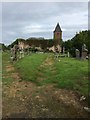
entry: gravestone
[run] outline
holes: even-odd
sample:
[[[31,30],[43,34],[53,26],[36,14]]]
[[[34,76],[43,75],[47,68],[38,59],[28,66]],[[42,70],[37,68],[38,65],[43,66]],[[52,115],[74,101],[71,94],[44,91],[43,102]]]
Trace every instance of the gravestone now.
[[[70,53],[68,51],[67,56],[68,57],[70,57]]]
[[[65,53],[65,47],[63,47],[63,53]]]
[[[88,54],[87,55],[88,51],[86,48],[86,47],[85,43],[82,47],[82,56],[81,57],[83,60],[87,58],[86,57]]]
[[[14,45],[13,49],[12,47],[11,50],[11,57],[10,57],[12,61],[18,60],[17,59],[17,55],[18,49],[18,45]]]
[[[11,63],[13,61],[14,57],[14,49],[12,47],[10,50],[10,57]]]
[[[18,49],[18,45],[14,45],[14,49],[13,47],[14,51],[14,60],[17,60],[17,55]]]
[[[80,52],[77,48],[75,52],[76,54],[76,58],[79,59],[80,57]]]
[[[24,50],[22,49],[20,49],[20,50],[19,54],[20,52],[19,57],[20,59],[24,57]]]
[[[65,47],[62,47],[62,52],[64,55],[65,51]]]

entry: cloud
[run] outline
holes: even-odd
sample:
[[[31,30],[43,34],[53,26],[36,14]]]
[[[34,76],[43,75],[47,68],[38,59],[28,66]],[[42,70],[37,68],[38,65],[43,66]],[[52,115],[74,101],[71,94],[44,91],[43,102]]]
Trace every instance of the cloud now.
[[[58,21],[60,24],[61,28],[63,32],[63,39],[66,40],[67,40],[73,37],[77,31],[78,31],[89,28],[88,27],[88,22],[87,24],[88,18],[88,3],[82,3],[84,2],[79,3],[77,2],[73,3],[73,2],[68,3],[62,2],[61,3],[57,2],[51,3],[34,2],[28,3],[30,2],[14,2],[16,3],[10,2],[11,3],[6,2],[8,3],[2,3],[2,32],[3,41],[5,44],[9,44],[15,40],[17,38],[21,37],[26,38],[34,36],[36,37],[53,38],[53,32]]]
[[[2,2],[88,2],[90,0],[72,0],[74,1],[70,0],[2,0]]]

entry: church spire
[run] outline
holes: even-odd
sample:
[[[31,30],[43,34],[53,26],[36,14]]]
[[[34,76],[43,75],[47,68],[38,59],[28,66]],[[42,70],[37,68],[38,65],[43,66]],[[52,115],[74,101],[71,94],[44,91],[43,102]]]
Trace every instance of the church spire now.
[[[54,31],[55,32],[62,32],[61,28],[58,22]]]

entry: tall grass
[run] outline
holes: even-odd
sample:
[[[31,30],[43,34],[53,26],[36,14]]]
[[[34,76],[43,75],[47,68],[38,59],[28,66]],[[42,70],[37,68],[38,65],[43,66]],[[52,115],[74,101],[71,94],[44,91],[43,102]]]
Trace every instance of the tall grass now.
[[[87,59],[86,61],[77,60],[73,58],[64,58],[59,60],[61,61],[59,62],[56,63],[57,72],[57,76],[56,74],[55,78],[57,81],[57,86],[60,88],[64,88],[71,89],[79,91],[84,94],[87,95],[88,93],[88,63]]]
[[[49,53],[47,54],[33,54],[29,56],[26,56],[20,60],[14,63],[15,68],[16,70],[19,74],[22,80],[28,81],[32,81],[41,85],[44,84],[50,84],[54,83],[56,86],[56,87],[68,89],[74,90],[78,92],[81,92],[79,93],[87,96],[88,92],[88,61],[86,60],[79,60],[72,58],[60,58],[54,59],[54,55],[50,55]],[[4,68],[3,72],[5,75],[5,64],[6,66],[8,62],[5,62],[9,60],[9,56],[8,54],[4,54],[3,59],[4,63],[3,68]],[[44,65],[45,61],[47,58],[48,57],[52,63],[51,65],[47,64],[48,65]],[[8,79],[9,81],[9,78]]]
[[[16,69],[17,69],[20,74],[21,78],[24,80],[36,82],[36,77],[37,79],[36,73],[38,68],[46,58],[47,56],[47,54],[43,55],[45,54],[32,54],[31,56],[27,56],[24,58],[20,60],[16,63],[15,64]]]

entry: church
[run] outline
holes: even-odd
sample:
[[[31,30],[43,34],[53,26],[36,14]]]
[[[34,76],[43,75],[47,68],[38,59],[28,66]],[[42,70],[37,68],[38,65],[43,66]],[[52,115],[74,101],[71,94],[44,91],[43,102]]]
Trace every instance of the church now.
[[[54,44],[54,50],[57,51],[61,52],[62,42],[62,31],[60,26],[58,22],[57,25],[53,33],[54,37],[53,36]]]
[[[61,50],[62,46],[62,31],[60,26],[58,22],[57,24],[54,31],[53,32],[53,39],[51,40],[46,40],[42,38],[39,39],[35,38],[29,38],[24,41],[18,41],[18,45],[19,49],[25,49],[34,47],[35,48],[38,50],[42,51],[47,50],[55,52],[61,52],[62,48]]]

